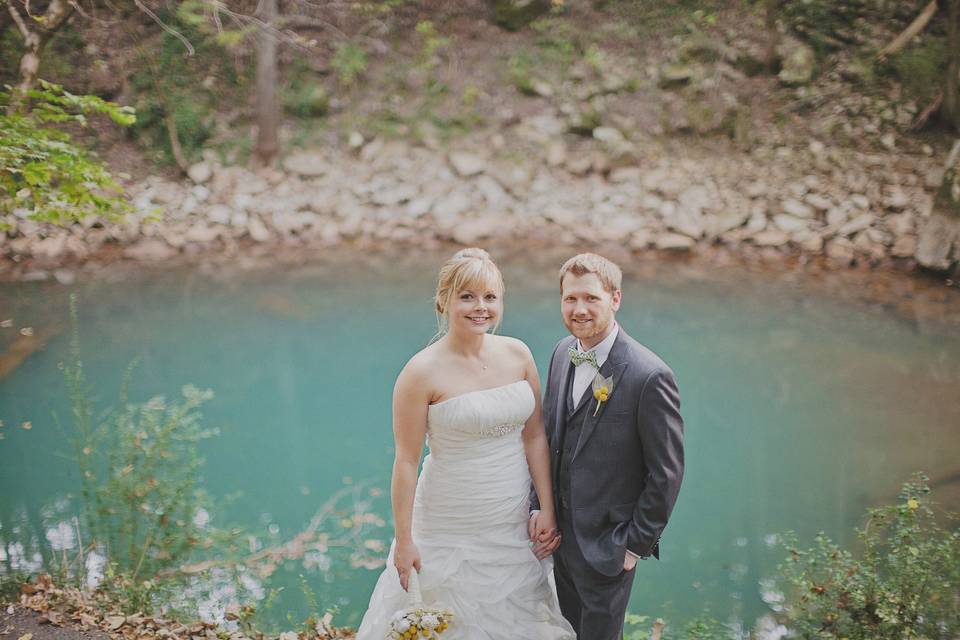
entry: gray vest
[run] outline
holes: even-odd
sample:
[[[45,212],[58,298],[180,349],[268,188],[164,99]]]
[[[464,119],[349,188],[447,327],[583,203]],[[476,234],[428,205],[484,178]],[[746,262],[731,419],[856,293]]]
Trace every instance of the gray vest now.
[[[563,392],[566,399],[566,410],[562,427],[562,440],[560,446],[561,452],[555,480],[555,486],[558,493],[557,501],[560,508],[558,518],[569,518],[571,479],[570,472],[571,462],[579,441],[586,412],[591,402],[580,402],[578,407],[574,407],[571,396],[574,374],[571,370],[567,381],[567,387]],[[584,394],[591,394],[590,386]]]

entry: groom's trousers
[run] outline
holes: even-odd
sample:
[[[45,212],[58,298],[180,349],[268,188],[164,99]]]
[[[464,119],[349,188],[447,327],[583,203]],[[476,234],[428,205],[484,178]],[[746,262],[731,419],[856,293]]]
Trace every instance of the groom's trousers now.
[[[562,534],[560,547],[554,554],[554,572],[561,611],[577,633],[578,640],[622,640],[624,619],[636,568],[613,577],[605,576],[590,567],[584,558],[576,541],[566,512],[561,508],[559,523]]]

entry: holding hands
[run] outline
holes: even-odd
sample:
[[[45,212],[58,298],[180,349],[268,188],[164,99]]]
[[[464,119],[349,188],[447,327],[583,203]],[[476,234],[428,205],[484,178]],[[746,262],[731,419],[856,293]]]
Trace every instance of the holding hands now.
[[[528,521],[528,533],[533,546],[533,551],[538,560],[542,560],[551,555],[560,546],[561,535],[557,527],[555,515],[551,512],[547,512],[543,510],[533,510]]]

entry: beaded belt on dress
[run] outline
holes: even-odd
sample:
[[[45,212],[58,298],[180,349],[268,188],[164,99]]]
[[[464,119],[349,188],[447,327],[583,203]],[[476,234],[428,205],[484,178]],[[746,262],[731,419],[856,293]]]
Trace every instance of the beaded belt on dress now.
[[[502,424],[504,425],[499,425],[480,431],[478,435],[485,437],[500,437],[521,429],[523,428],[524,424]]]

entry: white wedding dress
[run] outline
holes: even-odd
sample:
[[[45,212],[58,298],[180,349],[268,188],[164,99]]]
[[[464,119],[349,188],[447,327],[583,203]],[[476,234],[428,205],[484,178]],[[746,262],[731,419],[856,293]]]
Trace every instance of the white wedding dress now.
[[[412,535],[421,556],[420,584],[425,606],[440,602],[454,610],[454,622],[442,636],[446,640],[575,640],[575,633],[561,614],[552,582],[550,561],[538,561],[530,548],[527,531],[530,478],[520,432],[536,406],[531,386],[524,380],[507,385],[466,393],[435,404],[428,408],[427,440],[430,452],[425,458],[414,501]],[[407,593],[400,586],[397,570],[393,565],[394,541],[384,570],[377,583],[357,636],[357,640],[384,640],[392,614],[408,605]]]

